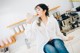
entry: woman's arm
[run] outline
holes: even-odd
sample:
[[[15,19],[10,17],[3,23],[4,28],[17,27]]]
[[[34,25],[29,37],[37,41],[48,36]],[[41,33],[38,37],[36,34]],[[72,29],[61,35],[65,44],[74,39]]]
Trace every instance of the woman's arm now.
[[[60,30],[59,25],[57,20],[55,18],[55,26],[56,34],[60,36],[62,39],[67,41],[73,39],[73,36],[64,36],[62,32]]]
[[[27,13],[27,21],[26,19],[27,24],[32,24],[34,21],[36,17],[34,17],[36,16],[29,13]]]

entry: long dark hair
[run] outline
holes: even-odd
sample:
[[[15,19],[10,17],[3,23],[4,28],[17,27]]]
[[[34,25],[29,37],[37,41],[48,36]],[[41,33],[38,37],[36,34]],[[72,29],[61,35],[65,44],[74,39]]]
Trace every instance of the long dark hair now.
[[[47,5],[45,4],[38,4],[35,8],[35,10],[38,6],[42,8],[44,12],[45,9],[46,11],[45,15],[48,16],[49,16],[49,9]],[[41,21],[42,21],[41,17],[39,17],[37,25],[40,26],[41,25]]]

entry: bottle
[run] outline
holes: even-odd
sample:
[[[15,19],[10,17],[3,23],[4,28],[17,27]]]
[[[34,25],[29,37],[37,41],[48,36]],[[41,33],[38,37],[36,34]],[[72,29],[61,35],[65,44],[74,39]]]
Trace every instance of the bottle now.
[[[26,44],[28,49],[31,47],[30,44],[31,43],[27,40],[29,39],[25,39]]]

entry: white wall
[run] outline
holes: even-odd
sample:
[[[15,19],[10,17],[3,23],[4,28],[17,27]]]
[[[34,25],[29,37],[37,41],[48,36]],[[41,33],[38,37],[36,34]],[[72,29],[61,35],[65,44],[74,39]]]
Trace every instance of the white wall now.
[[[73,2],[74,7],[76,7],[80,6],[80,2]]]

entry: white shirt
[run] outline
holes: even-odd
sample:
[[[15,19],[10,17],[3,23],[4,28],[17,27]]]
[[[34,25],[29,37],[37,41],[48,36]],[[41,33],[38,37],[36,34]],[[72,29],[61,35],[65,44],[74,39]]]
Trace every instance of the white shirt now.
[[[26,37],[31,42],[31,45],[33,45],[32,47],[35,47],[35,53],[39,53],[40,52],[40,53],[44,53],[43,48],[44,48],[44,46],[50,39],[62,39],[66,37],[60,31],[59,26],[57,20],[53,16],[48,17],[48,20],[46,25],[43,22],[41,22],[41,26],[39,26],[37,25],[38,20],[34,21],[32,24],[28,24],[25,31]],[[35,46],[34,46],[35,45]],[[33,53],[33,52],[32,53]]]

